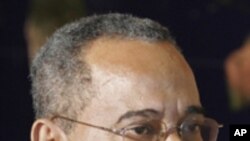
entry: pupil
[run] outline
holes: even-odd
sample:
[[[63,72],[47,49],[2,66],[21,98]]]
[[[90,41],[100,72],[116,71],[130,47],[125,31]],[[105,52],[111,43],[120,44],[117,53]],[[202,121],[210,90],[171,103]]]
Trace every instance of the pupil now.
[[[135,132],[138,134],[145,134],[147,129],[145,128],[147,127],[137,127],[136,129],[135,127]]]
[[[186,132],[195,132],[197,130],[198,126],[197,124],[189,124],[191,125],[187,125],[186,128],[185,126],[183,131]]]

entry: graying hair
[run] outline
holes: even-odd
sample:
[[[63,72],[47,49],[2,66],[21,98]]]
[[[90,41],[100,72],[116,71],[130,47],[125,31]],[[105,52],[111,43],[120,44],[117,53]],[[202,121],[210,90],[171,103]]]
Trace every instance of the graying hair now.
[[[86,50],[88,43],[102,37],[119,37],[133,39],[137,39],[151,42],[166,41],[175,44],[175,42],[170,35],[168,29],[160,25],[160,24],[149,19],[143,19],[123,14],[106,14],[104,15],[96,15],[89,17],[83,18],[70,24],[68,24],[59,29],[50,37],[45,45],[41,49],[33,61],[31,68],[32,90],[33,102],[36,118],[47,118],[55,114],[61,114],[73,118],[77,118],[77,115],[82,112],[84,108],[92,98],[94,94],[91,89],[91,69],[85,61],[79,59],[79,53]],[[63,129],[68,129],[73,125],[67,124],[63,125]]]

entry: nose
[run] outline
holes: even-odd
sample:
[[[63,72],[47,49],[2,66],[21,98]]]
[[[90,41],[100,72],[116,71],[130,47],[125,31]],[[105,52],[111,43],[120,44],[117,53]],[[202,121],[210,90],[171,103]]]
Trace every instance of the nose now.
[[[171,134],[167,137],[165,141],[182,141],[180,137],[179,137],[177,133],[173,133]]]

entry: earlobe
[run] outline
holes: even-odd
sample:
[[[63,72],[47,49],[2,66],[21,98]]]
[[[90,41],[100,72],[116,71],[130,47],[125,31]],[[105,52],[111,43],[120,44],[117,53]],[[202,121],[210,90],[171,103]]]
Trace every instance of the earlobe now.
[[[67,141],[65,134],[59,127],[49,120],[47,119],[37,119],[33,124],[31,131],[31,141]]]

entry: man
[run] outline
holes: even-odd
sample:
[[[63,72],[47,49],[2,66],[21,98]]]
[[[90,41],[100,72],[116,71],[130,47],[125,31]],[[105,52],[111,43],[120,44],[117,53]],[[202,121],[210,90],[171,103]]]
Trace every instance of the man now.
[[[174,41],[171,37],[168,29],[155,22],[148,19],[140,19],[129,15],[113,14],[88,17],[67,25],[58,30],[48,41],[41,50],[32,64],[31,73],[33,88],[33,97],[37,120],[33,124],[31,135],[32,141],[121,141],[176,141],[180,140],[187,141],[215,141],[216,139],[219,126],[216,121],[204,117],[199,99],[198,92],[192,72],[184,58],[178,50]]]

